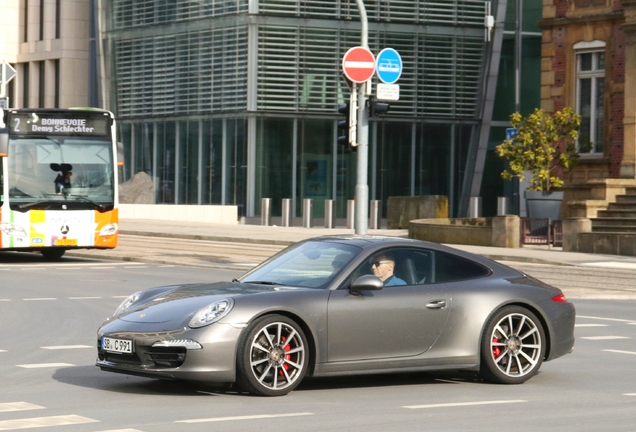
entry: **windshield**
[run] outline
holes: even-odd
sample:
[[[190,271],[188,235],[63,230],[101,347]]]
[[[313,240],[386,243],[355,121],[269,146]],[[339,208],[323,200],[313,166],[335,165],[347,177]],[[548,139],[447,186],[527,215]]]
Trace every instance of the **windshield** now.
[[[361,252],[361,248],[336,242],[327,242],[309,241],[287,248],[265,263],[240,278],[241,282],[292,286],[328,289],[332,281],[347,265],[351,260]]]
[[[12,209],[19,210],[53,208],[61,203],[74,205],[74,208],[92,208],[103,209],[112,208],[114,195],[112,142],[107,138],[65,137],[12,137],[9,143],[8,171],[9,175],[9,197]]]

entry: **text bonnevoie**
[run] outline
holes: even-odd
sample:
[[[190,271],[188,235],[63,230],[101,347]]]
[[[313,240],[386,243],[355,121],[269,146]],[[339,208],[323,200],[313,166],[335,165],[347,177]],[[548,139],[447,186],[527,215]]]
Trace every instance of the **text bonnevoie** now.
[[[37,124],[32,124],[32,132],[81,132],[90,133],[94,132],[94,127],[86,126],[86,119],[76,119],[42,118],[39,125]]]

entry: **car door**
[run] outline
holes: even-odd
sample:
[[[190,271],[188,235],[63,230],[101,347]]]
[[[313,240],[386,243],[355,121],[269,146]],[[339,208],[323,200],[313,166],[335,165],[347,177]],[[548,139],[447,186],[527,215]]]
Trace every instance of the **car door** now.
[[[411,259],[411,274],[399,273],[397,264],[395,275],[405,280],[408,285],[387,286],[377,291],[365,291],[360,295],[352,295],[348,289],[335,290],[330,294],[328,306],[328,362],[337,362],[373,359],[383,359],[415,356],[426,352],[433,344],[441,333],[447,321],[451,307],[450,298],[444,284],[430,284],[422,274],[427,266],[432,269],[432,254],[414,249],[402,248],[388,251],[399,258],[401,265]],[[370,257],[365,264],[352,273],[352,279],[369,272],[363,267],[369,265]]]

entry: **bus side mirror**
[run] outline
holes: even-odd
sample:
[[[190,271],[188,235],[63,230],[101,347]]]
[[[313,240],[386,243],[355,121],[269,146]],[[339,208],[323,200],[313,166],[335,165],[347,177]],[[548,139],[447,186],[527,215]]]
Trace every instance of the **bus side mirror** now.
[[[0,131],[0,157],[2,157],[7,156],[8,150],[9,136],[9,132],[8,128],[1,128]]]

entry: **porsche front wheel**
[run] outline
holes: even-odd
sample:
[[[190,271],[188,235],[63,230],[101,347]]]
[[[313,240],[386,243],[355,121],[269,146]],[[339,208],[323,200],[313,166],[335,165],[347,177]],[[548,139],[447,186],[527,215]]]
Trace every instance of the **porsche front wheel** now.
[[[300,383],[306,372],[308,364],[307,340],[300,326],[292,320],[282,315],[267,315],[254,321],[246,328],[239,344],[237,360],[238,378],[239,383],[250,393],[263,396],[280,396],[289,393]]]
[[[521,384],[537,373],[543,361],[545,354],[546,337],[541,323],[533,313],[522,307],[510,306],[502,309],[490,318],[485,328],[481,345],[481,364],[480,373],[482,377],[492,382],[508,384]]]

